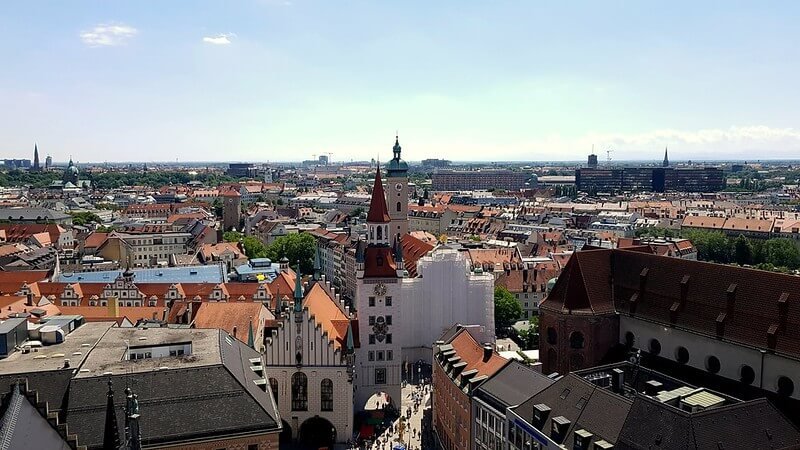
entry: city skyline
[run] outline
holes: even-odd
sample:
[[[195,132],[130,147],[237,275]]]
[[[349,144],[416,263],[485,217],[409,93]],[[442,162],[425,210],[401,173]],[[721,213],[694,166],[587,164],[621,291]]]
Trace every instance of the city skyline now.
[[[306,1],[254,0],[229,4],[172,2],[153,10],[135,2],[66,4],[13,2],[6,5],[0,23],[8,32],[0,47],[6,69],[0,72],[0,128],[2,157],[32,158],[34,143],[54,160],[101,161],[299,161],[330,152],[334,161],[386,159],[397,128],[406,159],[414,161],[435,157],[461,161],[582,161],[593,149],[605,161],[605,149],[614,148],[613,160],[658,160],[668,145],[671,160],[786,159],[800,154],[799,112],[790,106],[800,99],[791,77],[797,68],[793,22],[800,6],[789,2],[771,3],[769,9],[742,2],[725,3],[725,8],[685,2],[666,5],[577,3],[568,6],[521,3],[495,5],[407,2],[399,6],[356,2],[344,4]]]

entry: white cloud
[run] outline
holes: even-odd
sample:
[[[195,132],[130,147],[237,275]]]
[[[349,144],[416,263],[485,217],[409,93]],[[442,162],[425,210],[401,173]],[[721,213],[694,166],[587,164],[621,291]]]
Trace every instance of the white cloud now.
[[[138,30],[134,27],[119,23],[111,23],[109,24],[100,24],[89,30],[81,31],[80,36],[81,40],[87,45],[91,47],[110,46],[116,46],[124,44],[138,33]]]
[[[203,37],[202,42],[215,45],[226,45],[231,44],[232,40],[236,35],[233,33],[221,33],[216,35]]]

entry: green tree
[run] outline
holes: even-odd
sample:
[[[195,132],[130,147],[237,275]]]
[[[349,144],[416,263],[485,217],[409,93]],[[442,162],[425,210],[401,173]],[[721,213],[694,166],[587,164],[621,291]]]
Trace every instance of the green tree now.
[[[722,263],[729,263],[732,259],[732,247],[730,241],[723,233],[715,231],[699,230],[691,230],[686,233],[686,237],[692,241],[698,250],[698,258],[701,260]]]
[[[244,238],[243,234],[239,232],[235,231],[227,231],[223,233],[223,240],[226,242],[238,242]]]
[[[494,292],[495,320],[496,334],[499,336],[505,336],[512,325],[521,318],[523,313],[521,305],[516,299],[505,287],[497,286]]]
[[[292,233],[275,239],[266,249],[266,256],[276,262],[285,256],[294,265],[299,259],[302,272],[307,274],[313,272],[313,262],[316,249],[316,240],[311,234],[305,233]]]
[[[791,269],[797,269],[800,265],[800,252],[792,240],[783,238],[767,240],[764,245],[764,251],[766,262],[775,266],[784,267]]]
[[[263,243],[257,238],[253,236],[247,236],[243,237],[241,241],[246,255],[249,259],[267,257],[267,250]]]
[[[90,223],[102,223],[102,219],[94,213],[87,211],[81,212],[73,212],[69,214],[72,216],[72,224],[77,225],[83,226]]]
[[[362,207],[358,207],[354,209],[348,214],[350,218],[360,217],[365,211],[366,210]]]
[[[751,264],[753,261],[753,255],[752,248],[751,244],[747,238],[740,234],[734,242],[734,259],[736,263],[740,265]]]

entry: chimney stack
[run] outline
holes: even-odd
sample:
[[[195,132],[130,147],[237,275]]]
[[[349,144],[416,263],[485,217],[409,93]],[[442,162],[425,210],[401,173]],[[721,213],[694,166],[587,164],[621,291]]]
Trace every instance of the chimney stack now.
[[[115,297],[110,297],[107,303],[109,317],[116,318],[120,317],[120,313],[119,300]]]
[[[491,357],[493,353],[493,345],[488,343],[483,345],[483,362],[487,362]]]
[[[28,306],[34,306],[33,303],[33,293],[30,292],[26,294],[26,301],[25,305]]]
[[[623,387],[625,378],[625,374],[623,370],[618,368],[612,369],[612,388],[614,392],[619,393],[623,392]]]

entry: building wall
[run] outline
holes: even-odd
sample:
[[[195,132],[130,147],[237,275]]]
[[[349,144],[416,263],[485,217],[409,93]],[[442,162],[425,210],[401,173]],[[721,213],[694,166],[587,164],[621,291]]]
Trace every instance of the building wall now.
[[[401,306],[403,299],[401,284],[402,279],[394,278],[381,279],[375,278],[357,279],[355,305],[358,311],[360,348],[357,349],[356,356],[357,385],[356,392],[356,409],[363,409],[368,399],[375,393],[385,392],[391,397],[395,406],[399,408],[401,399],[401,370],[402,336],[404,320],[401,316]],[[392,334],[392,344],[387,343],[386,338],[382,343],[376,339],[372,344],[370,336],[376,334],[375,325],[370,325],[369,316],[377,318],[391,316],[392,324],[386,326],[386,335]],[[386,287],[386,295],[377,295],[375,288],[379,283]],[[385,383],[380,383],[377,379],[377,371],[385,371]],[[378,352],[383,352],[384,360],[378,362]],[[370,306],[370,297],[374,298],[374,306]],[[391,306],[387,306],[387,300],[391,296]],[[389,350],[392,358],[388,359]]]
[[[346,442],[353,434],[353,384],[348,379],[346,362],[342,357],[342,352],[338,350],[307,310],[303,309],[301,323],[294,322],[295,313],[291,308],[286,318],[282,319],[282,325],[273,333],[264,350],[264,360],[267,380],[274,378],[278,383],[278,395],[276,400],[281,417],[292,427],[292,435],[296,438],[301,425],[307,419],[318,416],[328,420],[337,429],[337,442]],[[298,372],[303,372],[307,376],[308,406],[306,411],[292,411],[292,376]],[[326,378],[331,380],[334,386],[333,411],[321,411],[321,381]],[[297,352],[302,354],[301,364],[297,364]]]
[[[390,230],[393,236],[401,236],[408,233],[408,202],[409,198],[408,183],[407,177],[391,177],[387,179],[386,199],[391,221]]]
[[[540,310],[540,359],[543,363],[542,370],[545,375],[554,372],[562,374],[581,369],[596,366],[611,348],[619,341],[619,318],[615,315],[578,315],[562,314],[547,310]],[[571,340],[573,333],[579,333],[583,335],[583,347],[574,349]],[[555,343],[551,338],[551,327],[555,332]]]
[[[737,381],[741,381],[742,367],[747,366],[753,369],[755,377],[752,385],[777,393],[778,377],[785,376],[792,380],[796,387],[791,397],[800,400],[800,362],[772,353],[762,354],[760,350],[717,339],[700,335],[627,316],[620,316],[619,342],[625,344],[627,333],[632,333],[635,347],[652,354],[651,341],[655,339],[661,347],[660,357],[677,361],[677,349],[682,346],[688,350],[689,359],[686,364],[701,370],[709,370],[709,357],[713,356],[719,360],[720,368],[718,375]]]
[[[420,276],[416,278],[403,279],[401,309],[402,321],[399,325],[403,337],[404,360],[413,362],[417,356],[404,349],[430,347],[447,329],[458,323],[482,326],[489,341],[494,342],[494,278],[490,273],[474,274],[469,271],[469,262],[464,253],[449,249],[438,249],[417,261],[417,270]]]
[[[498,411],[476,397],[472,397],[471,421],[472,431],[471,449],[476,450],[491,450],[504,449],[507,439],[505,411]],[[523,398],[518,400],[522,402]]]
[[[239,228],[239,223],[241,215],[241,204],[243,200],[241,197],[227,196],[223,196],[223,230],[229,230],[232,228]]]
[[[471,448],[470,443],[471,419],[470,415],[471,411],[470,398],[448,377],[437,358],[433,358],[433,386],[432,419],[434,430],[444,450],[459,450]]]

